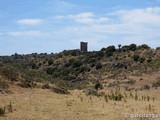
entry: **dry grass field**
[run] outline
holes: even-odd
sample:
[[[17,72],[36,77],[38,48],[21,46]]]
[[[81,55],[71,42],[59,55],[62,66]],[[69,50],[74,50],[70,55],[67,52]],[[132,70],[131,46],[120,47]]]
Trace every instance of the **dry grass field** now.
[[[3,107],[7,107],[11,103],[13,111],[9,112],[6,108],[6,113],[4,117],[0,117],[0,120],[129,120],[133,118],[125,118],[125,113],[136,114],[149,113],[156,114],[160,113],[160,107],[159,109],[160,102],[160,98],[159,91],[157,90],[141,91],[137,93],[138,95],[138,99],[132,98],[129,92],[126,92],[126,93],[128,97],[127,97],[121,101],[116,101],[108,100],[108,102],[103,98],[105,97],[90,96],[86,96],[84,92],[77,90],[71,91],[71,94],[67,95],[58,94],[51,91],[52,90],[38,89],[29,89],[21,88],[16,86],[11,88],[13,92],[14,93],[4,94],[0,94],[0,106]],[[150,96],[150,100],[142,100],[142,95],[146,95]],[[145,119],[139,118],[135,118],[132,120],[149,120],[154,118],[152,118],[148,119],[144,118]],[[137,92],[132,92],[133,96]],[[158,118],[155,120],[159,120]]]

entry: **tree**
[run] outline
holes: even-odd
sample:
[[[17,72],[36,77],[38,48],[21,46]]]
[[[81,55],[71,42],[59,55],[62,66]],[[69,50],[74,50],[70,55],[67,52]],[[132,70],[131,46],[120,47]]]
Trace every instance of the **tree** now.
[[[160,47],[157,47],[156,50],[160,50]]]
[[[109,46],[106,48],[106,52],[115,52],[116,50],[115,46],[111,45],[113,46]]]
[[[131,44],[129,47],[130,50],[135,51],[137,47],[137,45],[135,44]]]
[[[143,44],[139,46],[138,45],[138,49],[150,49],[150,48],[147,44]]]
[[[119,51],[121,48],[121,44],[118,44]]]
[[[123,46],[122,46],[121,50],[124,52],[129,50],[130,47],[127,45]]]

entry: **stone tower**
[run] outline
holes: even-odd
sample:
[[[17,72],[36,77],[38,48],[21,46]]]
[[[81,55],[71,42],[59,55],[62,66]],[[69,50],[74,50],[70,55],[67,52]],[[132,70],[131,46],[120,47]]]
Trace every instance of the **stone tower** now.
[[[88,50],[88,42],[80,42],[80,50],[83,52],[87,52]]]

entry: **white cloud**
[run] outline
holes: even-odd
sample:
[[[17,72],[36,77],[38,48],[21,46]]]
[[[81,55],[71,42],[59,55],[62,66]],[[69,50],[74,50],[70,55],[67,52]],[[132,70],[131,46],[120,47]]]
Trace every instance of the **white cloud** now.
[[[18,31],[16,32],[8,32],[7,34],[11,36],[17,37],[18,36],[39,36],[47,34],[39,31]]]
[[[78,23],[91,24],[100,23],[104,22],[108,22],[109,20],[109,18],[105,17],[96,17],[95,14],[94,14],[91,12],[85,12],[81,13],[73,15],[59,16],[57,16],[53,19],[64,20],[68,20],[66,19],[71,20]]]
[[[20,19],[22,20],[18,20],[17,23],[21,25],[39,25],[43,22],[42,21],[41,19]]]
[[[143,43],[151,45],[153,47],[155,47],[160,44],[160,39],[159,35],[160,31],[160,8],[158,7],[152,7],[154,8],[149,7],[151,8],[137,9],[121,9],[113,11],[109,14],[107,14],[107,17],[102,17],[104,16],[97,17],[97,15],[93,13],[87,12],[89,13],[81,13],[76,15],[60,16],[59,15],[59,19],[63,20],[65,19],[74,20],[75,24],[74,23],[69,27],[59,31],[60,34],[66,38],[70,38],[70,36],[72,36],[71,38],[74,45],[75,44],[73,41],[78,41],[77,44],[78,46],[78,42],[81,40],[89,41],[91,48],[98,48],[99,46],[99,50],[102,47],[113,44],[115,45],[120,44],[124,45],[125,44],[129,44],[134,43],[139,44],[143,44]],[[76,22],[85,23],[84,25],[78,26],[77,26]],[[90,26],[86,26],[85,24],[90,24]],[[102,25],[100,21],[104,21]],[[92,42],[97,44],[98,45],[92,44]]]
[[[160,24],[160,8],[148,8],[144,9],[140,9],[126,10],[120,10],[115,13],[115,15],[117,15],[122,22],[127,22],[128,24],[128,22],[136,24],[136,23],[141,24]]]

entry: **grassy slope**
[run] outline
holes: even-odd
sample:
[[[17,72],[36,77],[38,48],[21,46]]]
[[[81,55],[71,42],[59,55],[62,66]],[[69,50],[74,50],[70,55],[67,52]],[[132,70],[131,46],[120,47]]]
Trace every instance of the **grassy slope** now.
[[[112,101],[110,101],[106,102],[104,98],[93,96],[86,96],[82,91],[76,90],[72,91],[70,95],[63,95],[54,93],[49,90],[37,89],[27,89],[16,87],[11,89],[13,89],[14,93],[12,94],[0,94],[0,106],[8,105],[11,101],[13,108],[13,113],[7,113],[4,117],[0,117],[0,120],[54,120],[107,120],[123,120],[125,119],[124,114],[125,113],[160,113],[160,109],[158,106],[160,103],[160,98],[159,91],[155,90],[151,91],[144,91],[138,92],[140,97],[143,93],[143,95],[147,95],[156,96],[156,100],[144,101],[140,100],[136,101],[134,99],[128,98],[127,97],[126,101],[123,100],[118,102]],[[151,108],[148,107],[151,105]]]

